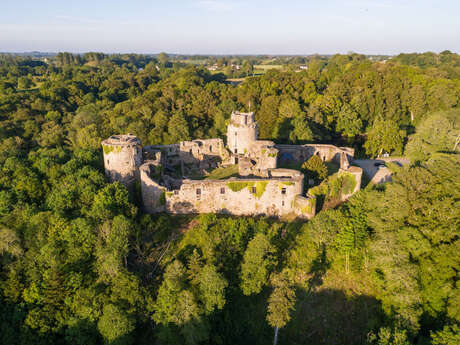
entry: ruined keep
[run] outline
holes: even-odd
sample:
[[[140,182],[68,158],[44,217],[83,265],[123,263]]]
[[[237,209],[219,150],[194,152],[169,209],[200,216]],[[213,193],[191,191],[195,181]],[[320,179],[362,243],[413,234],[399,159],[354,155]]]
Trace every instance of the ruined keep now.
[[[141,141],[135,136],[131,134],[125,135],[114,135],[102,142],[104,161],[105,175],[112,181],[118,181],[130,188],[139,176],[139,172],[138,170],[143,161]]]
[[[202,139],[167,145],[154,145],[142,147],[139,139],[131,134],[112,136],[102,142],[106,175],[112,181],[118,181],[131,188],[136,180],[140,182],[144,210],[149,213],[167,212],[177,214],[200,213],[221,213],[237,215],[256,215],[279,216],[292,215],[302,218],[311,218],[316,212],[316,197],[304,191],[304,175],[298,170],[278,168],[279,164],[287,164],[295,162],[303,162],[313,155],[318,155],[324,161],[334,161],[340,165],[339,174],[349,174],[355,178],[355,188],[344,199],[360,189],[362,173],[362,169],[350,165],[349,161],[354,155],[353,149],[328,145],[278,145],[271,141],[258,139],[258,125],[254,118],[254,113],[232,112],[227,129],[227,141],[226,146],[222,139]],[[234,173],[229,177],[220,179],[208,177],[209,170],[228,169]]]

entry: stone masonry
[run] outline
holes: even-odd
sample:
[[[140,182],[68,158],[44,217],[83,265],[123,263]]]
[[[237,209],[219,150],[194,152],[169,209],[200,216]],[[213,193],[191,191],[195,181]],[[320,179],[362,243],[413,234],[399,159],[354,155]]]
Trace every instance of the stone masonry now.
[[[351,173],[357,181],[354,193],[360,189],[362,170],[349,164],[349,159],[353,157],[353,149],[328,145],[277,145],[272,141],[258,140],[258,126],[253,113],[232,112],[227,130],[227,145],[220,139],[210,139],[187,141],[170,145],[155,145],[142,147],[139,139],[131,134],[112,136],[102,142],[106,175],[112,181],[118,181],[131,188],[136,181],[140,182],[144,210],[149,213],[166,212],[176,214],[201,213],[218,213],[238,215],[254,215],[281,216],[292,215],[302,218],[311,218],[315,213],[316,198],[308,194],[304,196],[304,175],[298,170],[278,168],[278,163],[302,162],[316,154],[326,161],[333,160],[342,166],[339,173]],[[230,167],[238,164],[238,176],[222,179],[202,179],[209,169]]]

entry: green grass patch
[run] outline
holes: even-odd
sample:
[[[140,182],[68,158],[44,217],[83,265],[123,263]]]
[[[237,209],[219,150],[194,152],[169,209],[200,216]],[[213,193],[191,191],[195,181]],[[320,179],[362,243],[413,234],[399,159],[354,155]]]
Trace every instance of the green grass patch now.
[[[234,164],[236,165],[232,165],[225,167],[220,167],[213,170],[204,178],[206,179],[213,179],[217,180],[226,179],[231,177],[238,176],[238,165]]]
[[[253,67],[255,71],[266,71],[272,69],[276,69],[280,70],[283,69],[283,65],[276,65],[262,64],[260,65],[254,65]]]

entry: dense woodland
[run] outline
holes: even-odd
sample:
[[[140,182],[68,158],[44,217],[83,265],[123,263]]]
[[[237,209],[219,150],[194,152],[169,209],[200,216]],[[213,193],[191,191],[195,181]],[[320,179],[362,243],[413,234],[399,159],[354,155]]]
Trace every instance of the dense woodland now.
[[[81,56],[64,53],[44,59],[7,55],[0,56],[0,335],[1,344],[270,344],[278,331],[278,344],[454,345],[460,343],[460,156],[460,56],[446,51],[440,54],[404,54],[376,63],[359,54],[303,59],[309,70],[270,70],[236,85],[227,82],[224,74],[168,58],[164,53],[158,56],[86,54]],[[375,187],[370,184],[345,203],[334,208],[325,207],[308,222],[209,215],[180,217],[143,215],[138,195],[130,196],[122,184],[109,184],[103,173],[100,141],[115,133],[134,133],[146,144],[166,144],[194,138],[225,137],[226,122],[232,110],[249,111],[256,111],[261,137],[285,143],[326,142],[354,146],[359,157],[375,157],[384,153],[407,156],[412,162],[406,167],[393,166],[393,182]]]

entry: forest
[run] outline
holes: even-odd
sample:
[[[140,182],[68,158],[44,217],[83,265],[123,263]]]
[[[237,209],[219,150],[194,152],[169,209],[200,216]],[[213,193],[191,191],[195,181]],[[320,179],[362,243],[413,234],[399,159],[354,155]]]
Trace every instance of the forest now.
[[[239,84],[230,83],[224,73],[211,73],[204,65],[188,63],[184,57],[122,55],[61,53],[44,58],[0,54],[0,326],[0,344],[106,344],[115,345],[144,344],[272,344],[276,333],[278,344],[459,345],[460,339],[460,56],[447,50],[441,53],[403,54],[377,61],[359,54],[277,59],[287,67],[247,76]],[[330,143],[355,147],[356,157],[403,156],[411,159],[408,166],[391,165],[393,180],[381,185],[368,184],[344,204],[324,208],[310,221],[213,215],[172,216],[143,214],[139,196],[117,183],[110,184],[104,175],[101,141],[115,133],[135,133],[145,144],[168,144],[196,138],[225,137],[226,122],[233,110],[255,111],[260,137],[282,143]],[[250,71],[259,58],[237,57]],[[307,64],[309,69],[297,70],[296,64]],[[210,65],[215,63],[212,57],[204,57]]]

